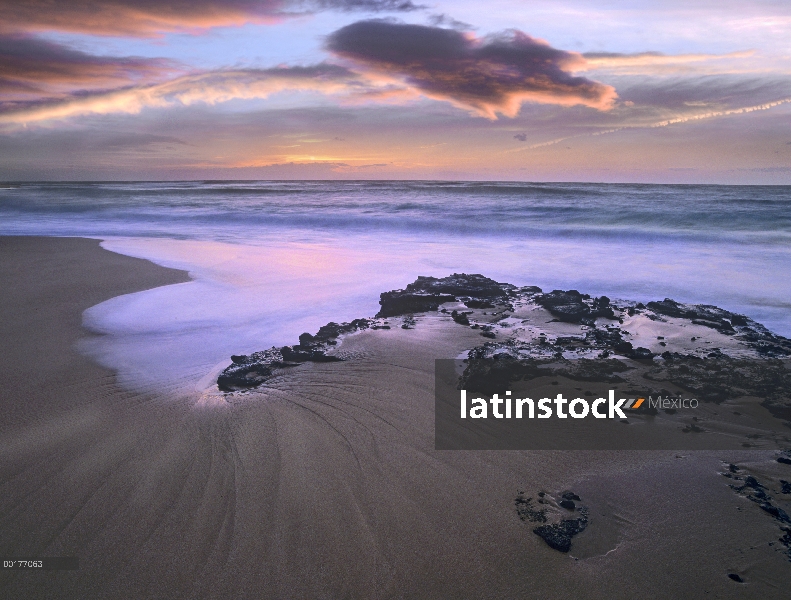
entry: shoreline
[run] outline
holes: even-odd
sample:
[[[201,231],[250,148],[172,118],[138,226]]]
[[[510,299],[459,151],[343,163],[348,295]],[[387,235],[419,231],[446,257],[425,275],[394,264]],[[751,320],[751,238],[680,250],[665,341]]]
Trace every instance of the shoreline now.
[[[262,386],[215,405],[197,406],[186,399],[119,391],[110,372],[69,351],[69,336],[80,335],[81,306],[109,290],[87,293],[80,287],[114,264],[115,291],[167,279],[158,265],[106,252],[64,252],[67,245],[98,248],[98,241],[62,242],[62,238],[28,238],[27,263],[17,254],[2,260],[3,276],[23,281],[6,300],[14,311],[3,323],[20,360],[10,376],[17,415],[0,430],[0,549],[6,555],[79,556],[80,570],[54,573],[0,573],[0,590],[11,597],[157,597],[180,598],[261,597],[490,597],[595,595],[616,598],[651,597],[645,590],[662,590],[654,596],[783,597],[790,566],[776,545],[777,524],[755,504],[747,473],[763,483],[765,492],[781,499],[776,483],[790,469],[767,451],[647,452],[512,451],[504,452],[435,451],[434,447],[433,360],[481,344],[480,330],[417,314],[415,328],[368,329],[345,336],[338,347],[355,360],[310,363],[277,374]],[[520,516],[518,499],[548,497],[553,511],[569,491],[586,507],[589,521],[566,555],[548,546]]]
[[[82,314],[85,310],[108,299],[161,286],[192,281],[187,273],[103,249],[99,239],[75,237],[13,236],[0,236],[0,277],[3,283],[0,328],[0,335],[6,340],[0,372],[5,388],[3,408],[5,426],[14,423],[8,419],[21,406],[6,404],[34,389],[40,392],[26,399],[25,406],[41,403],[35,410],[58,408],[51,405],[55,396],[63,397],[63,387],[69,390],[85,381],[107,381],[113,374],[76,351],[75,345],[79,340],[95,335],[83,327]]]

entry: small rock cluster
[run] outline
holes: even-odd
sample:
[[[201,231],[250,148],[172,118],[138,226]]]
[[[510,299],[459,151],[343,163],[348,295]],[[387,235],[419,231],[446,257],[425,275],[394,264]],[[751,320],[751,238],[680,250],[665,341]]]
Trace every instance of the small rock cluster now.
[[[217,380],[218,388],[226,393],[257,387],[271,377],[276,370],[296,366],[305,362],[332,362],[341,360],[341,358],[326,353],[334,346],[341,335],[370,328],[388,328],[390,327],[368,319],[356,319],[352,322],[339,324],[331,322],[321,327],[315,335],[304,333],[299,336],[299,344],[266,350],[247,355],[235,355],[231,356],[232,364],[221,373]]]
[[[584,506],[576,504],[582,500],[578,495],[570,491],[564,491],[557,500],[545,492],[538,492],[535,505],[532,497],[526,497],[523,491],[519,491],[515,500],[516,511],[518,516],[523,522],[536,523],[543,523],[534,528],[533,532],[540,537],[552,548],[558,551],[566,553],[571,549],[572,538],[586,529],[588,525],[588,509]],[[575,513],[579,516],[568,516]]]
[[[785,548],[784,552],[791,563],[791,517],[779,506],[773,502],[773,498],[768,492],[766,486],[759,481],[754,476],[747,473],[741,468],[734,464],[728,464],[727,469],[722,475],[734,481],[729,487],[735,492],[753,502],[761,509],[779,523],[781,537],[777,540]],[[784,495],[791,494],[791,484],[781,478],[780,482],[781,486],[780,493]],[[785,451],[790,455],[790,451]]]

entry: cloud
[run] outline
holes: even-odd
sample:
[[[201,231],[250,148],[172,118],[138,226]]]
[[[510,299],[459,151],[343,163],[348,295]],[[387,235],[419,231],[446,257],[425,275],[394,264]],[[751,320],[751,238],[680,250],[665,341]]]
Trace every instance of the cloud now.
[[[313,66],[260,69],[219,70],[183,76],[163,83],[130,86],[105,92],[77,94],[62,100],[54,101],[47,100],[34,102],[0,113],[0,123],[11,125],[22,125],[56,119],[64,119],[81,115],[122,113],[135,114],[148,107],[188,106],[197,103],[214,104],[236,99],[249,99],[264,98],[283,90],[316,91],[325,94],[351,93],[361,85],[357,75],[344,67],[325,63]]]
[[[96,143],[96,147],[102,150],[130,150],[145,149],[156,144],[174,144],[182,146],[189,145],[185,141],[174,136],[169,136],[147,133],[126,133],[114,135]]]
[[[171,75],[178,69],[174,62],[163,59],[97,56],[81,52],[65,46],[30,36],[0,34],[0,93],[4,102],[63,95],[76,89],[92,89],[114,87],[160,78],[165,75]]]
[[[343,27],[329,36],[326,45],[328,50],[376,76],[405,84],[425,96],[449,102],[491,119],[497,119],[497,112],[512,117],[518,114],[522,103],[526,101],[568,106],[583,105],[603,110],[610,109],[616,96],[614,88],[570,73],[586,65],[582,55],[553,48],[546,43],[515,30],[484,38],[480,38],[451,29],[405,24],[382,20],[365,20]]]
[[[618,87],[621,98],[631,101],[636,108],[643,111],[649,108],[686,113],[734,108],[771,102],[779,98],[791,96],[791,82],[788,78],[771,75],[751,76],[716,75],[703,77],[678,77],[654,79],[640,79],[630,83],[624,82]]]
[[[428,20],[431,25],[436,27],[443,26],[453,29],[456,29],[462,31],[472,31],[478,28],[470,24],[453,18],[443,13],[441,14],[434,14],[429,16]]]
[[[381,12],[385,11],[398,12],[408,12],[425,8],[425,6],[415,4],[409,0],[295,0],[294,3],[303,5],[309,10],[335,9],[349,12],[354,11]]]
[[[728,109],[716,110],[711,110],[704,112],[691,112],[687,114],[669,117],[658,121],[646,122],[626,123],[617,127],[567,136],[531,145],[526,147],[508,150],[508,153],[526,150],[532,150],[557,144],[575,138],[603,136],[638,129],[657,129],[681,124],[694,123],[719,118],[737,116],[766,111],[791,103],[791,97],[754,105]]]
[[[582,53],[586,60],[588,69],[630,66],[642,66],[686,63],[735,58],[747,58],[755,55],[755,51],[749,50],[722,54],[692,54],[670,55],[652,51],[628,54],[620,53],[594,52]]]
[[[513,136],[513,138],[519,141],[524,142],[527,140],[527,135],[523,133],[521,133]]]
[[[634,75],[647,74],[664,75],[678,73],[720,72],[724,73],[735,72],[737,64],[744,68],[746,64],[743,59],[755,58],[756,54],[754,50],[747,50],[721,54],[707,54],[703,53],[670,55],[652,51],[628,54],[605,52],[593,52],[583,53],[587,63],[578,71],[588,71],[593,70],[606,71],[621,75]],[[701,63],[706,65],[694,66]]]
[[[157,36],[164,32],[201,30],[221,26],[236,26],[251,22],[265,23],[304,13],[331,9],[347,11],[408,11],[420,8],[410,1],[394,0],[71,0],[56,2],[49,0],[0,0],[0,11],[3,21],[2,28],[6,30],[39,31],[62,31],[106,35],[137,36]]]

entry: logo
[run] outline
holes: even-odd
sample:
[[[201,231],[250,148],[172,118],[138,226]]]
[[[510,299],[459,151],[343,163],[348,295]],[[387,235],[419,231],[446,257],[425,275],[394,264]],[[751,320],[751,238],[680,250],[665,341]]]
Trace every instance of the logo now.
[[[646,403],[646,398],[622,398],[615,401],[615,390],[609,390],[608,398],[599,398],[590,402],[584,398],[565,399],[561,393],[555,399],[541,398],[536,402],[530,398],[512,398],[512,392],[507,390],[502,398],[496,393],[489,399],[479,397],[468,400],[466,390],[460,390],[460,418],[483,419],[491,418],[500,419],[548,419],[554,416],[560,419],[572,418],[581,419],[591,416],[598,419],[626,419],[627,415],[623,410],[637,410]],[[655,400],[648,395],[648,407],[668,409],[679,408],[695,408],[699,405],[696,399],[659,397]]]

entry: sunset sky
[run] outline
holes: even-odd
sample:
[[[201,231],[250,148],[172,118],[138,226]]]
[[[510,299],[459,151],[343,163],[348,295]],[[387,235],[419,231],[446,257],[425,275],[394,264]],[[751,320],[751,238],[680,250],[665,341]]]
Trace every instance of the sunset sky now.
[[[372,0],[85,0],[0,0],[0,178],[5,180],[254,179],[468,179],[685,183],[791,183],[791,2],[777,0],[631,1],[533,0],[446,1]]]

